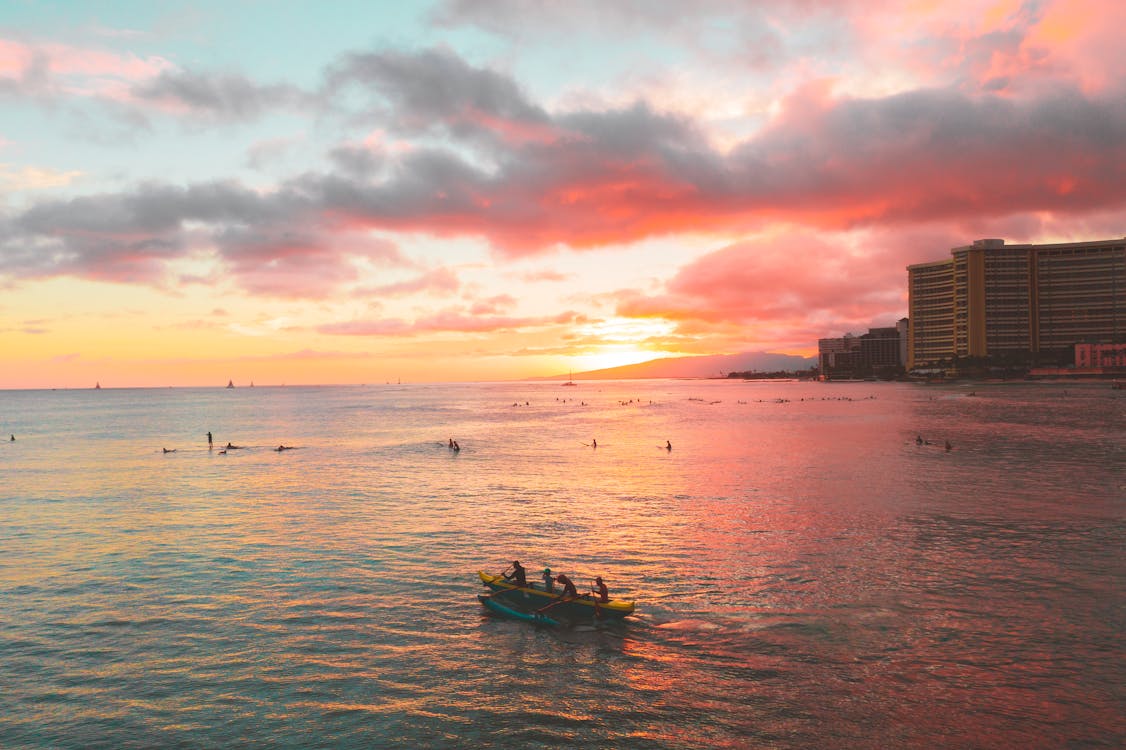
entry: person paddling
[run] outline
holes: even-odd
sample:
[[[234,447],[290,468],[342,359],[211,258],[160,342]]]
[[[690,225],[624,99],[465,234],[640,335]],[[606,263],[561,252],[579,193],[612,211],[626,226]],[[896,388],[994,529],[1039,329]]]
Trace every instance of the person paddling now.
[[[609,601],[608,594],[608,589],[601,576],[596,576],[594,586],[593,588],[597,595],[597,600],[600,602],[605,603]]]
[[[519,587],[527,587],[526,574],[525,569],[518,560],[513,560],[512,565],[513,569],[511,573],[506,572],[501,574],[505,580],[514,581]]]
[[[555,577],[555,581],[559,583],[563,586],[563,598],[578,598],[577,588],[571,579],[563,573],[561,573]]]

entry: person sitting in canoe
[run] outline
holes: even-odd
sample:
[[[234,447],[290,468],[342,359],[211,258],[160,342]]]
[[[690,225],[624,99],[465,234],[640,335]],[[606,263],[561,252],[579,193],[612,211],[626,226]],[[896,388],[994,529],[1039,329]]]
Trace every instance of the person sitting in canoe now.
[[[561,573],[555,577],[555,581],[563,585],[563,596],[566,598],[578,598],[578,595],[576,587],[572,580],[565,574]]]
[[[554,593],[554,579],[549,568],[545,568],[542,575],[544,583],[544,590],[549,593]]]
[[[596,576],[593,588],[597,595],[597,600],[600,602],[605,603],[609,601],[608,594],[608,589],[600,575]]]
[[[526,569],[516,559],[512,563],[512,573],[506,572],[502,573],[504,580],[513,581],[520,587],[527,587],[526,574]]]

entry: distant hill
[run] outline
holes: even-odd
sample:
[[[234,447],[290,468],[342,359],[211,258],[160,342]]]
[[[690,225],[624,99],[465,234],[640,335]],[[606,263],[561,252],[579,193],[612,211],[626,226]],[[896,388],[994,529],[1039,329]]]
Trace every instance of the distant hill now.
[[[575,373],[570,377],[574,380],[670,378],[708,378],[725,377],[730,372],[744,372],[748,371],[769,372],[806,370],[817,364],[817,358],[765,352],[746,352],[741,354],[662,358],[636,364],[579,373]],[[566,374],[536,380],[567,380]]]

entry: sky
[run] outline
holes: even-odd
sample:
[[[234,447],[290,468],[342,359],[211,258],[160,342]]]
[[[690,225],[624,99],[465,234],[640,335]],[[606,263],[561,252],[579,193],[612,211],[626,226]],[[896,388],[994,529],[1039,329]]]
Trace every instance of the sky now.
[[[1126,10],[1121,0],[775,0],[359,1],[213,0],[6,1],[0,5],[0,388],[154,387],[506,380],[584,371],[660,358],[759,351],[814,355],[818,340],[892,324],[907,314],[906,265],[948,258],[950,249],[985,237],[1032,243],[1109,239],[1126,235]]]

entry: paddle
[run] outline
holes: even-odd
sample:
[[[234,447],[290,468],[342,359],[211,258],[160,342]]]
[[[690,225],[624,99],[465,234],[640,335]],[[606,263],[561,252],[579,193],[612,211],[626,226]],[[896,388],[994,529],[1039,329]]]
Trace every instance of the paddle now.
[[[576,591],[574,595],[568,596],[565,589],[563,593],[560,595],[559,599],[539,609],[535,610],[536,613],[541,613],[551,608],[563,603],[575,601],[586,596],[585,594],[581,595]]]
[[[560,595],[559,599],[541,608],[534,610],[534,614],[540,614],[560,604],[576,600],[580,597],[565,597],[565,595]]]

